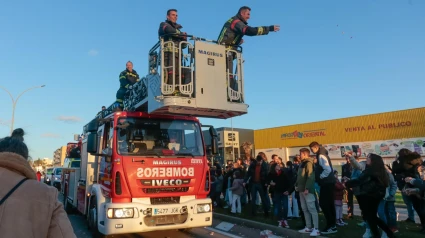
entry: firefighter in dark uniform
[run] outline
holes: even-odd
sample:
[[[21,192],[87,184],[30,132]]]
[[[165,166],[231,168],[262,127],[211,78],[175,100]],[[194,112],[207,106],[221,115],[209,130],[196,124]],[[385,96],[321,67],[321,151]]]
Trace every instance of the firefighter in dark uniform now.
[[[176,89],[173,95],[180,95],[179,89],[177,86],[180,82],[179,73],[179,67],[181,62],[179,62],[179,54],[181,54],[179,47],[179,42],[187,40],[186,33],[181,31],[182,26],[176,22],[178,17],[176,9],[171,9],[167,11],[167,20],[161,23],[159,27],[158,34],[160,38],[164,36],[164,42],[170,41],[174,42],[174,46],[170,43],[164,45],[164,67],[172,66],[174,61],[174,69],[167,69],[164,73],[165,78],[167,84],[173,84],[172,80],[173,74],[175,74],[176,84]],[[183,48],[188,47],[184,43]],[[173,50],[174,52],[174,60],[173,58]]]
[[[132,85],[140,80],[138,73],[133,68],[133,63],[129,60],[126,64],[126,70],[122,71],[119,76],[120,86],[120,87],[116,94],[116,106],[118,110],[124,108],[123,100],[126,93],[127,89],[131,88],[131,84]]]
[[[237,50],[239,46],[243,43],[243,39],[242,39],[244,35],[251,36],[266,35],[270,32],[276,32],[280,30],[280,27],[277,25],[257,27],[249,27],[247,21],[250,17],[251,8],[244,6],[239,9],[239,10],[237,15],[229,19],[224,25],[221,31],[217,40],[218,44],[224,44],[228,49]],[[229,69],[229,73],[233,74],[233,60],[236,55],[230,53],[227,57],[227,68]],[[233,79],[233,75],[230,75],[231,87],[232,89],[237,90],[236,85],[236,80]]]

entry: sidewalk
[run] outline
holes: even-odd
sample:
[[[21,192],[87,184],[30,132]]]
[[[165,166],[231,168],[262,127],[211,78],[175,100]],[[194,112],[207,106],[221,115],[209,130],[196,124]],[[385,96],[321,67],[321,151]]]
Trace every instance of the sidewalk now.
[[[287,229],[276,226],[271,225],[247,219],[239,218],[241,217],[236,217],[215,212],[214,214],[213,212],[213,220],[218,219],[231,223],[233,223],[242,227],[247,227],[262,230],[269,230],[271,231],[278,236],[296,238],[305,238],[310,237],[309,234],[302,234],[295,230]],[[252,234],[251,236],[244,236],[247,237],[257,238],[256,234]],[[316,237],[323,238],[324,238],[324,236],[318,236]]]
[[[214,208],[213,213],[214,219],[218,219],[244,227],[262,230],[269,230],[282,237],[309,237],[309,234],[301,234],[297,231],[302,228],[302,221],[299,219],[290,220],[288,221],[290,229],[278,227],[277,218],[272,217],[268,218],[264,218],[264,213],[258,213],[255,217],[250,215],[251,213],[251,205],[245,205],[242,209],[242,214],[236,215],[230,213],[229,209],[218,208]],[[345,220],[348,224],[342,227],[338,227],[338,232],[330,235],[323,235],[320,237],[340,238],[338,237],[349,238],[353,238],[362,237],[366,229],[357,225],[363,221],[360,216],[360,210],[357,204],[355,204],[354,212],[355,216],[354,218]],[[397,233],[397,237],[422,238],[424,237],[418,232],[421,228],[419,224],[415,224],[403,222],[407,217],[407,209],[397,208],[396,210],[400,213],[398,225],[399,233]],[[320,212],[319,217],[319,229],[323,229],[325,227],[326,223],[324,216]],[[247,237],[259,237],[254,234],[251,236],[244,236]],[[346,214],[346,207],[345,205],[343,213]],[[419,219],[416,217],[417,223]]]

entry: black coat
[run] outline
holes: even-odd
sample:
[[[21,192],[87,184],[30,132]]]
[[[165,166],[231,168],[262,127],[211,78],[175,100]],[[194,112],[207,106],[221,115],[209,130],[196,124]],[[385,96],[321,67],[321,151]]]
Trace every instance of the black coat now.
[[[347,163],[342,166],[342,171],[341,176],[344,177],[351,178],[352,171],[352,167],[351,164]]]
[[[370,168],[366,168],[357,179],[350,180],[345,183],[346,187],[349,188],[357,187],[360,189],[357,189],[353,190],[355,196],[368,196],[380,199],[382,199],[385,197],[386,191],[387,186],[381,183],[377,177],[373,174]]]
[[[269,176],[267,182],[269,185],[272,180],[275,184],[273,187],[274,192],[281,193],[283,193],[290,190],[291,188],[291,179],[287,169],[281,169],[281,172],[279,176],[276,172],[277,171],[271,171]]]
[[[245,176],[244,182],[247,183],[249,179],[250,184],[252,184],[254,180],[255,176],[255,171],[258,161],[254,160],[250,165],[247,172]],[[265,185],[267,182],[268,169],[268,165],[264,162],[262,162],[261,166],[260,175],[260,179],[262,184]]]

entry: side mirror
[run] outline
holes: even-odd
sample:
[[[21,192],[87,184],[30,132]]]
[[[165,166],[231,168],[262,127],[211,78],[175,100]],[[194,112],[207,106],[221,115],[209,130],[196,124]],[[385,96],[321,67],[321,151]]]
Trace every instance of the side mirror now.
[[[211,151],[213,155],[217,155],[218,153],[218,141],[216,137],[213,137],[211,143]]]
[[[209,128],[209,132],[212,138],[213,137],[218,137],[218,133],[217,132],[213,126],[210,126]]]
[[[88,135],[87,142],[87,152],[90,153],[97,153],[97,143],[98,145],[97,140],[98,140],[97,133],[91,133]]]
[[[92,120],[92,121],[87,124],[87,131],[90,132],[97,132],[98,128],[98,121],[95,119]]]
[[[218,137],[217,133],[214,127],[211,126],[209,129],[209,130],[211,137],[211,152],[213,155],[217,155],[218,153],[218,141],[217,137]]]
[[[80,135],[78,134],[74,134],[74,141],[79,141]]]
[[[211,145],[207,147],[207,153],[211,153],[213,155],[218,155],[218,136],[217,132],[213,126],[211,125],[202,125],[202,127],[208,127],[209,129],[209,133],[211,137]]]

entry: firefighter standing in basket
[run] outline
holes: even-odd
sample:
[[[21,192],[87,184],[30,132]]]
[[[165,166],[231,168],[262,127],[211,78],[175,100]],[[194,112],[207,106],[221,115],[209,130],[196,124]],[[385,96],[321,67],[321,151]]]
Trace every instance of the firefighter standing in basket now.
[[[127,90],[131,89],[132,85],[139,81],[140,79],[138,73],[133,68],[133,63],[129,60],[126,64],[126,70],[122,71],[119,76],[120,86],[120,87],[116,94],[116,101],[115,106],[118,111],[123,109],[124,107],[123,101]]]
[[[221,31],[217,40],[218,44],[224,44],[227,49],[237,50],[239,46],[243,43],[243,39],[242,39],[244,35],[251,36],[266,35],[270,32],[276,32],[280,30],[280,26],[276,25],[269,26],[253,27],[248,26],[247,20],[249,20],[251,8],[244,6],[238,10],[237,15],[229,19],[224,25]],[[236,55],[233,53],[227,55],[227,68],[229,69],[229,73],[233,74],[233,61]],[[230,85],[232,89],[237,90],[236,86],[237,86],[236,80],[230,74]]]
[[[168,68],[164,73],[165,83],[172,85],[173,83],[172,79],[174,73],[176,79],[175,83],[176,87],[173,95],[180,95],[180,89],[176,86],[180,83],[179,70],[180,65],[179,56],[181,52],[179,48],[179,43],[182,41],[186,41],[187,39],[186,33],[181,31],[182,26],[176,22],[178,17],[176,9],[171,9],[167,11],[167,19],[165,22],[161,22],[158,32],[159,38],[164,37],[164,42],[171,41],[174,43],[174,48],[172,43],[164,44],[164,66],[166,67],[174,65],[174,71],[172,68]],[[187,45],[184,44],[181,46],[186,49]],[[184,75],[181,76],[182,80],[184,81]],[[174,53],[174,60],[173,57],[173,51]]]

